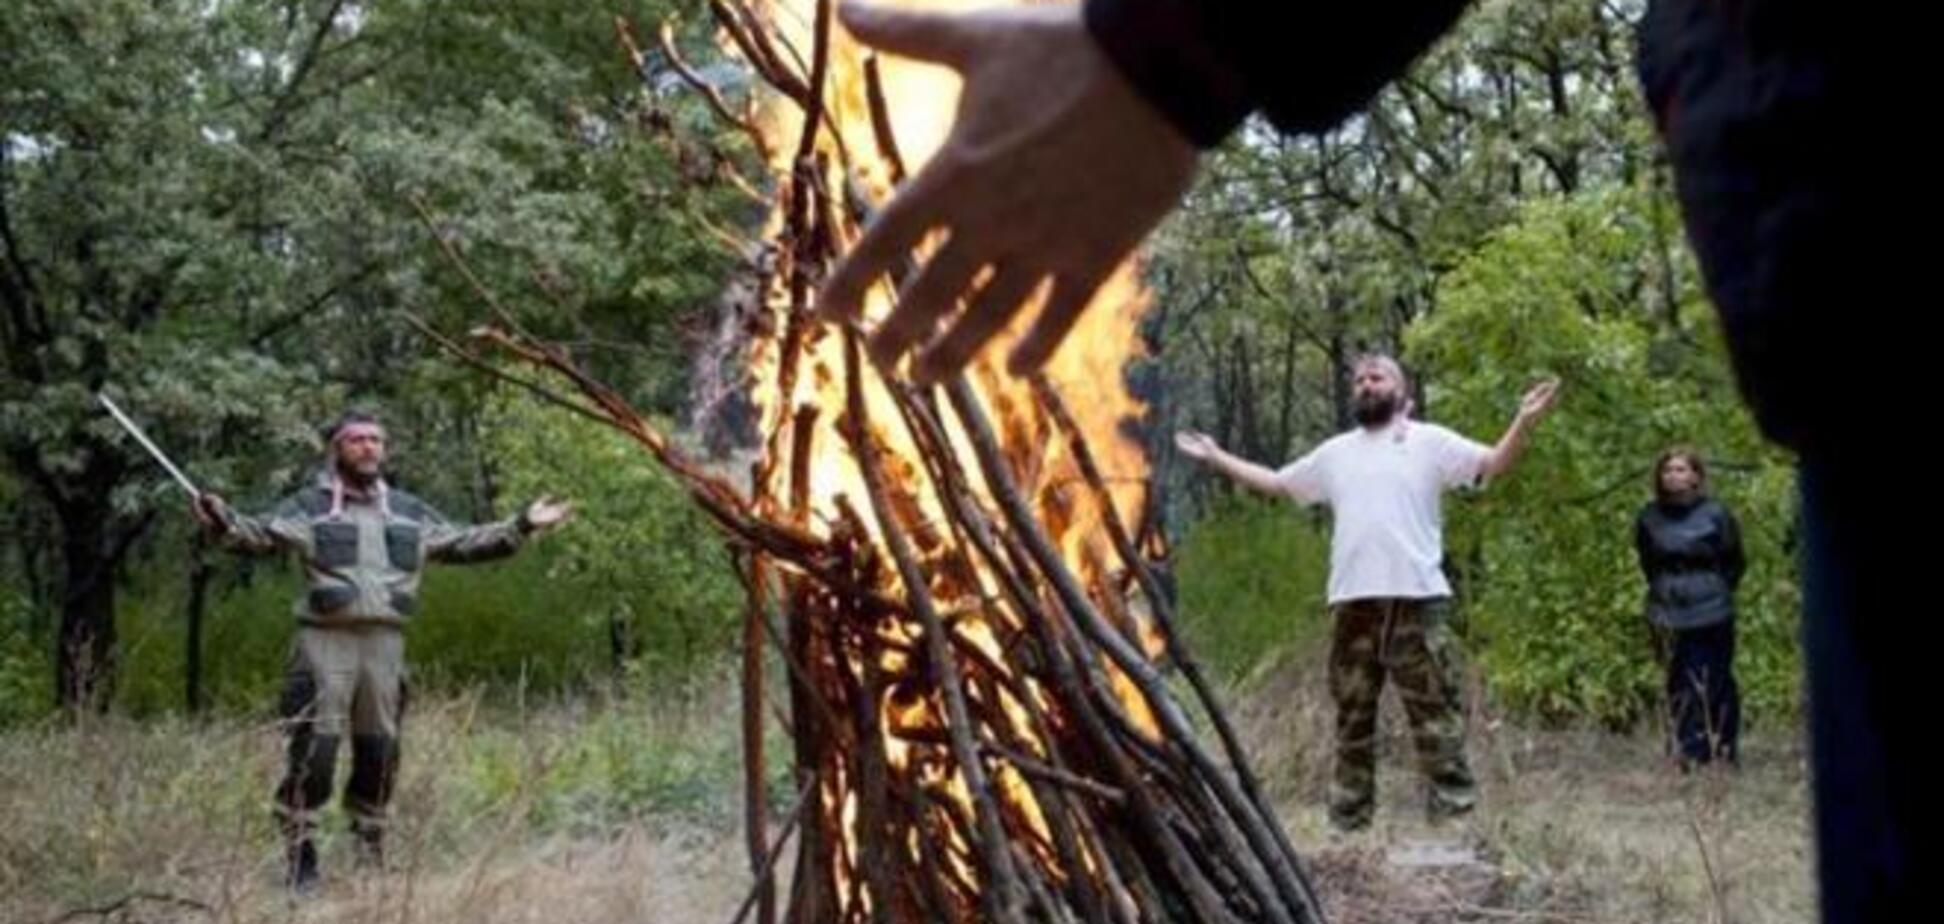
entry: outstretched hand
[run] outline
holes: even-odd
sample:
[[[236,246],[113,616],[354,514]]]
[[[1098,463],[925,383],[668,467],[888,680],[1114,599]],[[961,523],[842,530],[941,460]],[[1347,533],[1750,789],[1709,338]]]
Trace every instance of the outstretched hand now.
[[[1035,322],[1008,358],[1014,375],[1036,370],[1048,360],[1113,271],[1185,193],[1199,158],[1196,148],[1133,90],[1087,32],[1077,3],[996,8],[942,15],[847,1],[838,13],[858,41],[891,54],[944,65],[960,73],[964,82],[957,117],[940,151],[890,199],[825,283],[818,299],[823,313],[832,319],[856,319],[866,294],[936,231],[947,238],[899,291],[896,309],[869,338],[873,355],[889,367],[914,348],[921,350],[911,372],[920,382],[957,373],[1040,292],[1045,291]]]

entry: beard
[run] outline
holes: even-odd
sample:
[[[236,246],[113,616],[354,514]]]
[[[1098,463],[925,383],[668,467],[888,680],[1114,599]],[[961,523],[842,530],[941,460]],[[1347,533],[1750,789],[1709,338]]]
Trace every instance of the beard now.
[[[366,488],[378,480],[382,472],[382,464],[376,461],[356,463],[341,459],[336,463],[340,476],[345,482],[360,488]]]
[[[1353,398],[1352,413],[1355,420],[1363,427],[1376,427],[1387,423],[1395,416],[1400,403],[1397,395],[1370,393],[1359,393]]]

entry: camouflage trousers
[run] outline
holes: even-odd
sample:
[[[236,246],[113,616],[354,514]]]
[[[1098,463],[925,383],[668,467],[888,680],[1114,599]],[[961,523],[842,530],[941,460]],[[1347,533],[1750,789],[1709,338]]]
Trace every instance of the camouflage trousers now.
[[[1331,823],[1344,830],[1368,826],[1375,807],[1377,729],[1380,700],[1386,676],[1394,681],[1412,727],[1419,764],[1429,783],[1428,811],[1433,820],[1469,812],[1476,802],[1475,784],[1465,756],[1465,715],[1461,694],[1461,666],[1458,649],[1448,624],[1449,598],[1415,599],[1383,598],[1348,601],[1332,607],[1334,626],[1328,677],[1336,709],[1336,761],[1330,796]]]
[[[276,811],[287,840],[306,843],[315,829],[317,815],[330,799],[339,743],[349,736],[352,754],[352,769],[342,798],[361,846],[375,851],[381,842],[400,755],[398,736],[405,698],[403,635],[396,626],[301,627],[295,640],[281,706],[287,743],[286,771],[276,793]]]

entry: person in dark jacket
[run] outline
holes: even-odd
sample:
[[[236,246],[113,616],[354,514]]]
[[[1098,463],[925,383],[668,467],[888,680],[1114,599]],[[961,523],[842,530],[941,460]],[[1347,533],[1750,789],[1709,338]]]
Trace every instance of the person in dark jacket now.
[[[1880,526],[1883,469],[1875,453],[1858,451],[1907,426],[1908,394],[1920,393],[1912,291],[1932,259],[1917,249],[1929,236],[1906,230],[1907,216],[1927,215],[1919,145],[1901,143],[1922,108],[1918,18],[1902,8],[1860,10],[1809,0],[1650,0],[1640,28],[1639,71],[1647,102],[1665,144],[1689,239],[1729,345],[1741,390],[1766,435],[1798,452],[1802,506],[1804,630],[1822,913],[1826,922],[1895,920],[1914,899],[1912,871],[1919,797],[1917,744],[1932,717],[1923,683],[1934,646],[1911,643],[1907,576],[1925,571],[1931,546]],[[839,12],[851,33],[869,47],[954,68],[965,80],[960,106],[942,147],[885,205],[819,293],[820,310],[832,317],[857,317],[865,291],[908,261],[918,240],[946,239],[902,284],[895,312],[871,333],[872,353],[887,363],[915,351],[911,374],[922,382],[955,373],[1029,304],[1038,314],[1008,358],[1015,373],[1035,369],[1052,355],[1111,271],[1182,198],[1200,157],[1256,112],[1282,133],[1326,131],[1358,111],[1460,16],[1467,0],[1371,0],[1320,4],[1255,0],[1103,0],[990,8],[952,16],[849,2]]]
[[[1640,566],[1647,580],[1647,615],[1655,631],[1659,654],[1667,670],[1666,701],[1674,746],[1684,768],[1721,758],[1737,760],[1740,719],[1739,693],[1733,671],[1736,608],[1734,599],[1746,566],[1738,523],[1728,509],[1707,494],[1705,464],[1695,451],[1678,447],[1662,454],[1654,466],[1653,499],[1638,513],[1635,526],[1635,542]]]

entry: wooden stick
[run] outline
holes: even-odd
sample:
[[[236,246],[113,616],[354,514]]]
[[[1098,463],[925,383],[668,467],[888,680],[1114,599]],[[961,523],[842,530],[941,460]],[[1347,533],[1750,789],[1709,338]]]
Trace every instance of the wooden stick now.
[[[751,140],[760,159],[767,164],[773,157],[768,138],[748,117],[733,112],[716,87],[705,79],[685,60],[674,41],[672,22],[664,21],[658,33],[659,44],[671,67],[683,81],[702,95],[712,111],[727,124],[738,129]],[[640,70],[639,49],[634,49],[631,29],[623,17],[615,16],[616,28],[637,58],[637,70]]]
[[[1193,906],[1205,921],[1219,921],[1220,899],[1199,876],[1177,841],[1160,820],[1160,804],[1128,762],[1083,690],[1083,675],[1068,658],[1054,630],[1055,623],[1041,612],[1030,591],[1016,578],[1009,578],[1008,559],[991,543],[991,525],[963,486],[949,493],[947,498],[967,526],[968,534],[994,571],[1003,577],[1002,584],[1038,636],[1054,676],[1055,685],[1119,783],[1133,802],[1131,815],[1156,843],[1175,879],[1183,885]],[[932,438],[942,440],[943,430],[932,425]]]
[[[741,924],[759,899],[763,883],[769,881],[774,865],[784,846],[793,833],[805,808],[809,805],[818,780],[813,773],[799,791],[796,801],[776,839],[766,851],[757,882],[730,920],[730,924]]]
[[[760,554],[751,553],[743,631],[742,680],[745,839],[758,894],[757,923],[775,924],[775,880],[768,870],[765,827],[767,811],[766,766],[763,744],[763,627],[766,608],[767,569]]]
[[[1150,709],[1172,739],[1171,745],[1186,754],[1204,778],[1212,784],[1225,809],[1234,816],[1272,874],[1284,905],[1271,905],[1273,921],[1288,922],[1320,920],[1314,897],[1287,869],[1292,864],[1264,829],[1263,819],[1254,813],[1232,780],[1195,744],[1192,729],[1166,692],[1164,684],[1145,658],[1103,620],[1022,500],[1000,456],[991,427],[970,388],[960,379],[947,384],[947,395],[967,431],[988,486],[1012,526],[1074,620],[1145,695]]]
[[[1127,796],[1122,790],[1043,762],[1000,744],[983,740],[980,744],[981,749],[1001,757],[1025,775],[1036,777],[1052,784],[1065,787],[1117,806],[1125,803]]]
[[[972,795],[979,832],[978,842],[991,882],[986,883],[987,911],[1000,924],[1023,920],[1022,896],[1010,855],[1003,847],[1006,839],[994,800],[970,736],[970,724],[956,660],[949,655],[942,622],[927,590],[926,583],[886,497],[881,466],[869,432],[869,419],[864,399],[857,336],[853,330],[844,331],[848,410],[847,434],[863,474],[884,543],[890,551],[912,607],[924,627],[934,680],[945,702],[954,755]]]
[[[1186,677],[1214,727],[1247,798],[1262,816],[1273,819],[1274,814],[1225,710],[1218,703],[1197,658],[1179,632],[1171,598],[1140,553],[1113,504],[1111,495],[1089,446],[1061,396],[1042,373],[1035,373],[1030,380],[1035,394],[1068,439],[1068,446],[1100,509],[1106,529],[1125,566],[1136,576],[1166,641],[1170,657]],[[1269,825],[1281,852],[1293,858],[1295,853],[1279,823]],[[1300,863],[1289,864],[1305,892],[1315,891]]]

